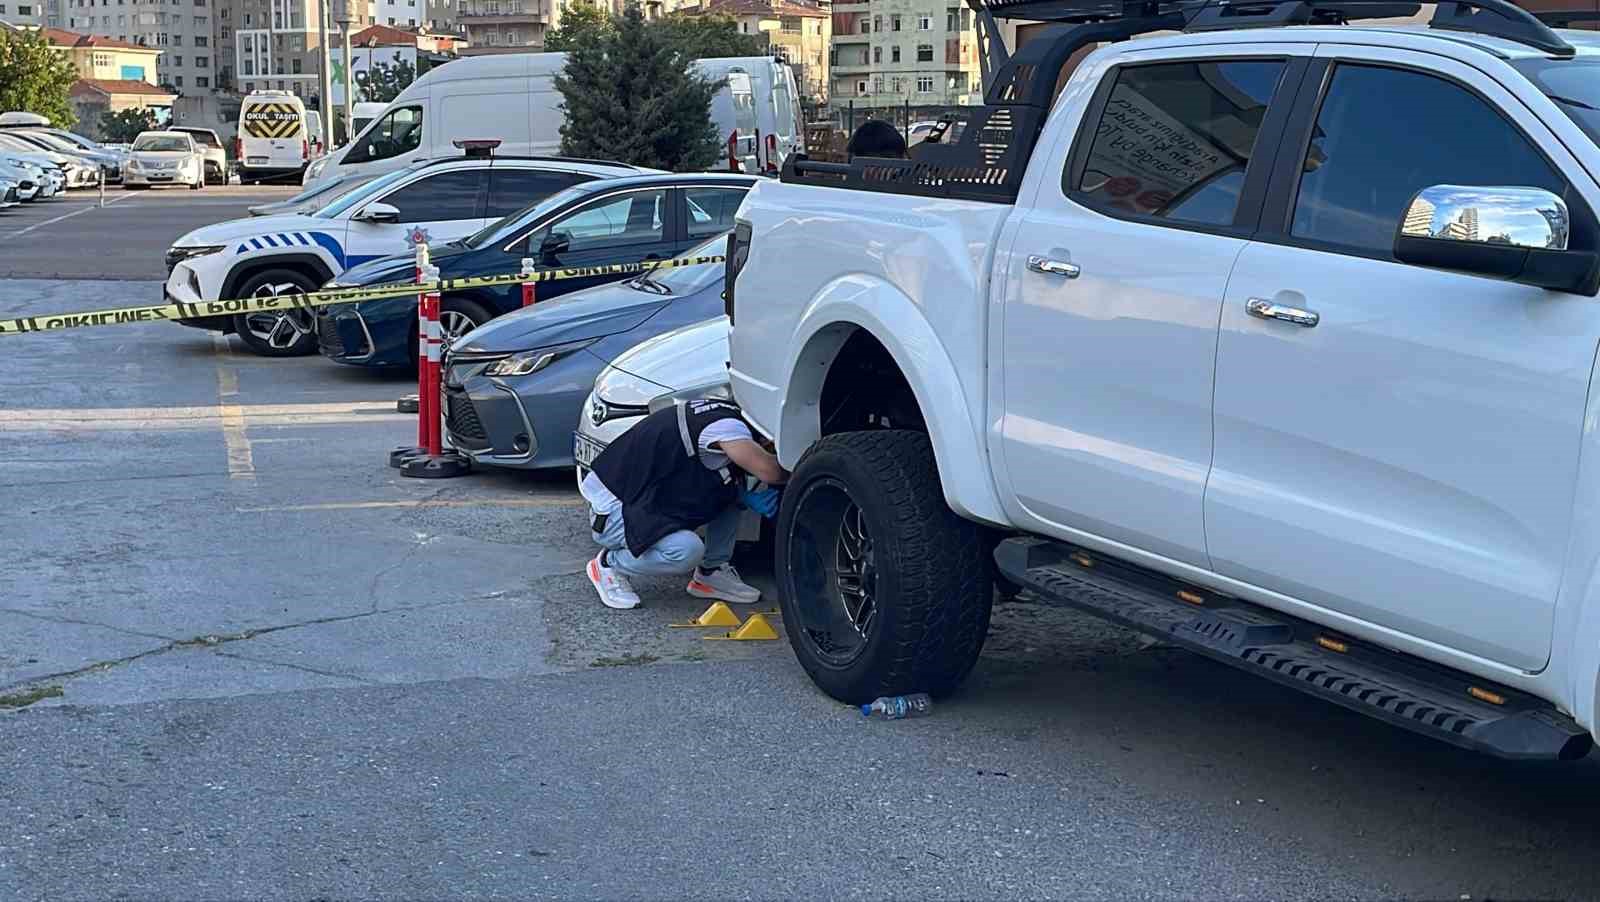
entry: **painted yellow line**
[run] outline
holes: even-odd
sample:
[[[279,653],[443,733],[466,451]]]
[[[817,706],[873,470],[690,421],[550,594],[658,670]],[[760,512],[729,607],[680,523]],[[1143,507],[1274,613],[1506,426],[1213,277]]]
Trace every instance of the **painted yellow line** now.
[[[243,513],[309,512],[351,510],[490,507],[553,507],[579,504],[583,499],[575,493],[569,496],[555,496],[519,499],[433,500],[408,500],[352,502],[339,502],[236,508],[236,512]]]
[[[229,348],[226,336],[214,333],[213,339],[220,356],[216,363],[219,403],[217,408],[226,445],[229,476],[234,480],[254,480],[255,474],[252,449],[248,438],[245,419],[241,406],[237,403],[238,391],[237,371],[225,363]]]

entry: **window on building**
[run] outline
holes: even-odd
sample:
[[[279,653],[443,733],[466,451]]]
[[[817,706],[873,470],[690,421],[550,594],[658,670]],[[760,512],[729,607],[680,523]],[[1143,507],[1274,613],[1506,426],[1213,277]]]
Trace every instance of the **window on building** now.
[[[92,54],[92,65],[97,68],[106,67],[113,65],[111,54],[97,52]],[[0,6],[0,11],[3,11],[3,6]]]
[[[247,76],[255,74],[254,67],[254,59],[247,58],[242,61],[242,74]]]
[[[508,30],[506,33],[506,43],[509,45],[519,45],[521,41],[521,37],[520,32],[513,30]]]
[[[873,93],[883,93],[883,79],[879,77],[873,79]]]
[[[172,46],[181,46],[183,42],[183,34],[172,34]]]
[[[868,82],[865,80],[859,80],[856,86],[858,95],[866,95],[868,92]]]
[[[947,90],[952,92],[961,93],[965,93],[967,89],[967,74],[963,72],[951,74],[947,78]]]
[[[902,93],[904,88],[904,78],[896,76],[892,80],[892,89],[893,93],[898,94]]]
[[[882,59],[882,46],[872,48],[872,57],[874,63],[881,63]]]
[[[277,90],[284,90],[286,87],[286,82],[283,80],[277,80]],[[299,85],[297,81],[296,85],[296,89],[298,92]]]
[[[206,88],[209,87],[209,78],[206,76],[196,76],[195,81],[196,87]]]
[[[17,8],[17,14],[21,16],[28,16],[33,15],[33,7],[30,5],[19,5]]]
[[[292,74],[302,74],[302,59],[299,57],[294,57],[291,61],[291,70]]]
[[[781,29],[783,33],[797,34],[801,33],[801,20],[797,17],[781,17]]]
[[[176,66],[183,66],[183,57],[180,55],[170,56],[170,64]]]
[[[415,18],[408,18],[407,22],[409,27],[413,27],[417,24]]]
[[[242,36],[242,47],[244,51],[249,52],[253,51],[254,47],[253,36],[247,34]]]
[[[933,45],[929,44],[919,44],[916,48],[916,60],[919,62],[931,62],[934,58],[934,54]]]
[[[930,93],[933,89],[933,76],[918,76],[916,84],[916,90],[920,93]]]
[[[194,42],[196,47],[204,47],[208,46],[208,37],[204,35],[195,35]]]
[[[897,45],[891,46],[891,62],[898,63],[901,61],[901,48]]]
[[[194,64],[196,68],[209,68],[209,56],[196,56],[194,59]]]
[[[179,88],[183,87],[183,76],[179,75],[173,76],[173,82],[174,86]]]
[[[243,16],[243,24],[248,27],[252,25],[252,14],[247,12]]]
[[[6,15],[6,7],[4,4],[0,4],[0,15]],[[71,21],[75,24],[76,20],[72,19]]]
[[[890,17],[891,23],[891,30],[897,32],[902,30],[902,17],[897,14]]]
[[[194,16],[194,22],[197,27],[206,27],[208,23],[208,18],[204,16]],[[200,39],[198,36],[197,41]]]
[[[920,15],[918,22],[918,31],[930,31],[932,28],[932,17],[929,15]]]
[[[946,25],[945,27],[947,31],[957,31],[959,28],[959,16],[960,10],[956,8],[947,9],[946,18]]]
[[[395,17],[387,17],[387,23],[390,27],[395,25]]]

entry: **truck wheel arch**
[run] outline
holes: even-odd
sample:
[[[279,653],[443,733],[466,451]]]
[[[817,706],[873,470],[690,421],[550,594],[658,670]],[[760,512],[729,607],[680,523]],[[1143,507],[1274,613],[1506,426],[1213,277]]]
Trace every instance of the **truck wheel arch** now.
[[[823,437],[822,399],[828,376],[843,349],[862,332],[887,354],[911,390],[931,441],[948,505],[963,516],[997,525],[1006,521],[988,471],[986,449],[972,424],[956,369],[919,306],[891,285],[857,275],[841,279],[826,287],[802,314],[789,347],[796,349],[785,371],[789,374],[778,431],[780,460],[791,469],[807,449]]]

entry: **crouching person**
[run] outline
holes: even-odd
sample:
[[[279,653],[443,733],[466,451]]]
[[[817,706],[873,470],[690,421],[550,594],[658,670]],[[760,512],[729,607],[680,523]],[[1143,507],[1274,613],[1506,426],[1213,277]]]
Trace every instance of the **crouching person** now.
[[[783,483],[788,476],[773,455],[759,445],[736,404],[718,400],[697,400],[658,410],[624,433],[597,457],[579,489],[590,507],[591,529],[600,552],[586,570],[604,605],[626,610],[641,603],[628,578],[688,575],[687,591],[694,596],[748,604],[759,600],[760,591],[744,583],[730,562],[737,536],[741,508],[748,508],[769,517],[777,511],[777,491],[767,487],[751,492],[746,475],[770,486]],[[705,527],[704,541],[694,530]]]

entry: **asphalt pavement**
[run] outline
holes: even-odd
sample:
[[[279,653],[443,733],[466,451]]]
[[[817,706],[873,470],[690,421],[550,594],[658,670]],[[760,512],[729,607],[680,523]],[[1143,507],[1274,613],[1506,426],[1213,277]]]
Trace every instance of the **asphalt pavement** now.
[[[0,711],[0,849],[0,899],[880,898],[1593,898],[1600,894],[1600,769],[1594,761],[1519,766],[1458,751],[1027,598],[998,608],[986,652],[968,686],[921,721],[872,723],[814,691],[783,642],[705,642],[700,631],[669,628],[703,608],[672,581],[640,586],[648,605],[633,613],[602,609],[580,571],[591,550],[571,473],[485,472],[442,482],[406,480],[383,464],[388,449],[414,439],[415,419],[392,410],[411,377],[335,366],[320,359],[265,360],[205,331],[154,323],[0,338]],[[0,315],[98,309],[157,295],[158,282],[103,277],[159,265],[160,250],[202,213],[177,205],[148,220],[141,196],[27,232],[82,247],[62,279],[0,279]],[[741,565],[768,587],[767,563],[747,551]],[[20,266],[6,241],[0,271]]]
[[[116,186],[106,189],[103,208],[97,190],[76,190],[49,199],[0,210],[0,278],[96,279],[165,279],[162,253],[176,238],[197,227],[246,215],[248,206],[289,198],[300,190],[299,186],[261,186],[213,185],[197,192],[181,186],[128,191]]]

